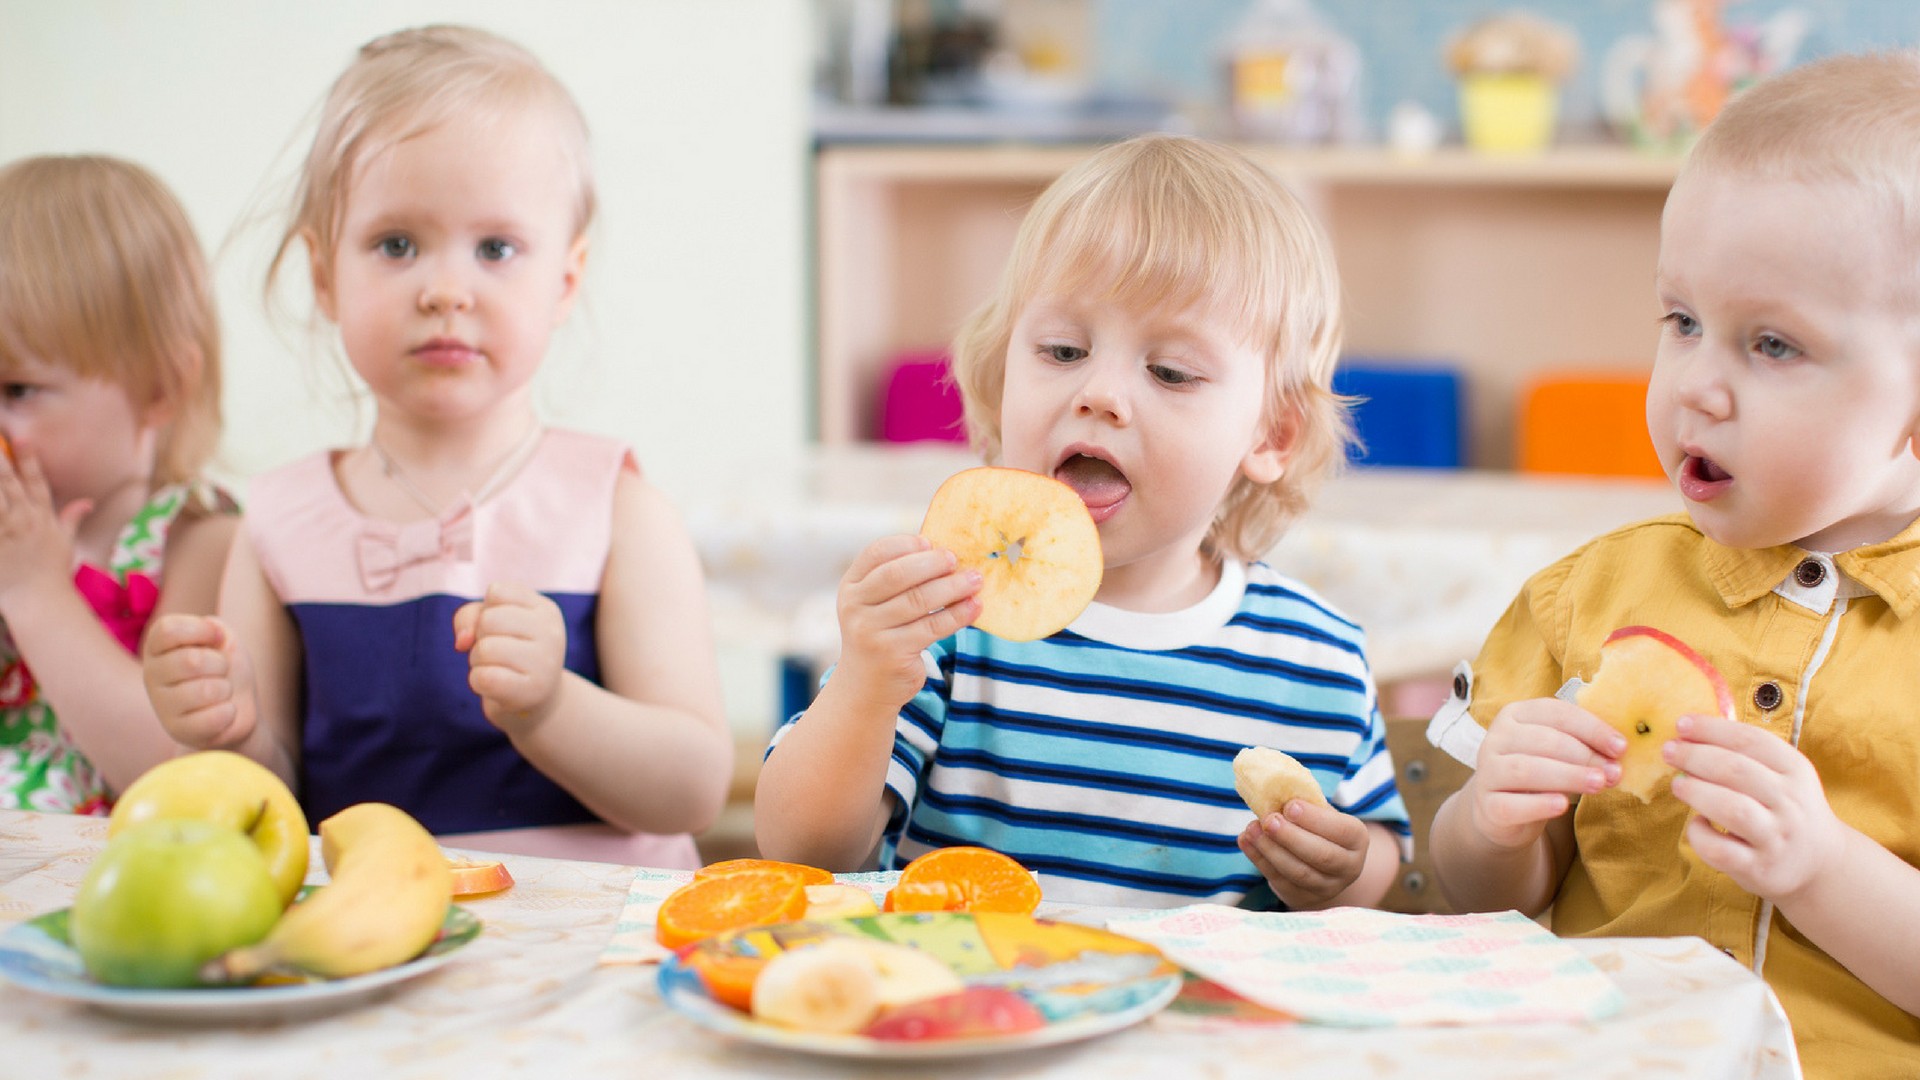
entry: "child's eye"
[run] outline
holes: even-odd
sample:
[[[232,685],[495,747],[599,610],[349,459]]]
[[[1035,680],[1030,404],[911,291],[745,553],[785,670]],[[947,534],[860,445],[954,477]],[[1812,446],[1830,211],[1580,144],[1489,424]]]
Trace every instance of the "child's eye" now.
[[[1175,386],[1186,384],[1195,381],[1196,377],[1191,374],[1169,366],[1157,365],[1149,365],[1148,369],[1155,379],[1164,385]]]
[[[1782,338],[1771,334],[1761,334],[1753,344],[1754,351],[1769,359],[1778,361],[1795,359],[1801,354],[1800,350]]]
[[[415,248],[411,239],[403,236],[388,236],[380,239],[376,244],[376,249],[382,256],[393,259],[405,259],[415,254]]]
[[[0,397],[8,401],[20,401],[30,396],[36,388],[30,384],[14,382],[0,383]]]
[[[1088,351],[1080,347],[1069,345],[1042,345],[1039,350],[1042,355],[1056,363],[1071,364],[1084,359],[1088,356]]]
[[[516,251],[516,246],[513,242],[498,238],[490,238],[479,242],[478,253],[481,259],[487,261],[504,261],[512,257]]]
[[[1699,328],[1698,321],[1686,313],[1679,311],[1671,311],[1660,320],[1681,337],[1691,337],[1697,335]]]

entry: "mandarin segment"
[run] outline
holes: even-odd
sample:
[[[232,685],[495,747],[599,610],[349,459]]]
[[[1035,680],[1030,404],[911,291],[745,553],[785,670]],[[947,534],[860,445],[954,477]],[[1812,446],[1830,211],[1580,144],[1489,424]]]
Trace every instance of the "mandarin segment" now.
[[[903,869],[885,904],[888,911],[956,911],[1031,914],[1041,901],[1041,888],[1032,873],[1011,857],[983,847],[967,846],[938,849],[920,856]]]
[[[796,921],[804,916],[808,902],[803,878],[784,870],[744,870],[692,880],[674,891],[661,904],[656,917],[656,940],[664,947],[676,950],[720,933],[758,925]]]
[[[1717,669],[1689,646],[1663,631],[1647,626],[1628,626],[1611,633],[1600,649],[1600,665],[1592,680],[1576,694],[1574,702],[1625,735],[1629,745],[1620,757],[1621,777],[1617,787],[1644,802],[1650,802],[1661,783],[1676,770],[1662,758],[1662,746],[1677,736],[1677,721],[1683,715],[1716,715],[1733,718],[1731,693]]]
[[[959,564],[982,574],[981,613],[974,625],[983,631],[1010,640],[1034,640],[1048,636],[1072,622],[1096,595],[1104,569],[1098,530],[1079,495],[1070,486],[1038,473],[1002,467],[981,467],[961,471],[948,478],[934,494],[920,532],[926,539],[953,552]]]

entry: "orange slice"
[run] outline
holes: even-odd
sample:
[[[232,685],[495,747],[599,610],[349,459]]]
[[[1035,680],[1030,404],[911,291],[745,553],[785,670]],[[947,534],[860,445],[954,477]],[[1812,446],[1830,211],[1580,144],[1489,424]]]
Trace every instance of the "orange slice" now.
[[[687,963],[697,975],[715,1000],[745,1012],[750,1012],[753,986],[770,959],[766,956],[747,956],[696,948],[686,954]]]
[[[806,885],[821,885],[834,883],[833,874],[826,870],[802,864],[755,858],[738,858],[710,864],[696,871],[695,878],[699,879],[746,871],[784,871],[798,874]]]
[[[501,891],[514,885],[513,878],[502,862],[474,860],[449,857],[447,861],[453,877],[453,896],[462,897],[488,894]]]
[[[663,900],[656,916],[656,939],[664,948],[677,949],[720,933],[756,925],[794,921],[804,916],[807,905],[804,879],[792,872],[780,870],[743,870],[732,873],[693,879]]]
[[[1041,888],[1032,873],[1008,856],[983,847],[954,847],[932,851],[913,860],[902,872],[894,888],[887,895],[884,907],[888,912],[953,911],[1031,914],[1041,901]]]

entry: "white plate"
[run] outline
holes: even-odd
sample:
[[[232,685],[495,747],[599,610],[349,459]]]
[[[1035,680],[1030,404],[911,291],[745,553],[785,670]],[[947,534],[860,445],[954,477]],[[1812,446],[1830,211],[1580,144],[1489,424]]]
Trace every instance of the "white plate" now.
[[[417,959],[401,965],[343,979],[235,987],[183,989],[148,989],[108,986],[88,978],[78,954],[65,939],[65,911],[51,913],[0,931],[0,977],[32,991],[92,1006],[107,1012],[140,1019],[197,1023],[216,1022],[239,1023],[268,1022],[322,1014],[367,1001],[396,984],[438,968],[479,935],[480,921],[464,908],[452,906],[439,938]]]

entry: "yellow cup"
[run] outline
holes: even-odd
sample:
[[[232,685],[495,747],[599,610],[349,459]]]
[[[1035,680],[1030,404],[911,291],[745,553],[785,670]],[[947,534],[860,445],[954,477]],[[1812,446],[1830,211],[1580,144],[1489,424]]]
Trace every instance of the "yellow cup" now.
[[[1558,94],[1556,83],[1536,74],[1501,73],[1497,74],[1470,74],[1461,77],[1459,92],[1463,131],[1467,145],[1475,150],[1492,153],[1528,153],[1543,150],[1552,139],[1556,121]]]

